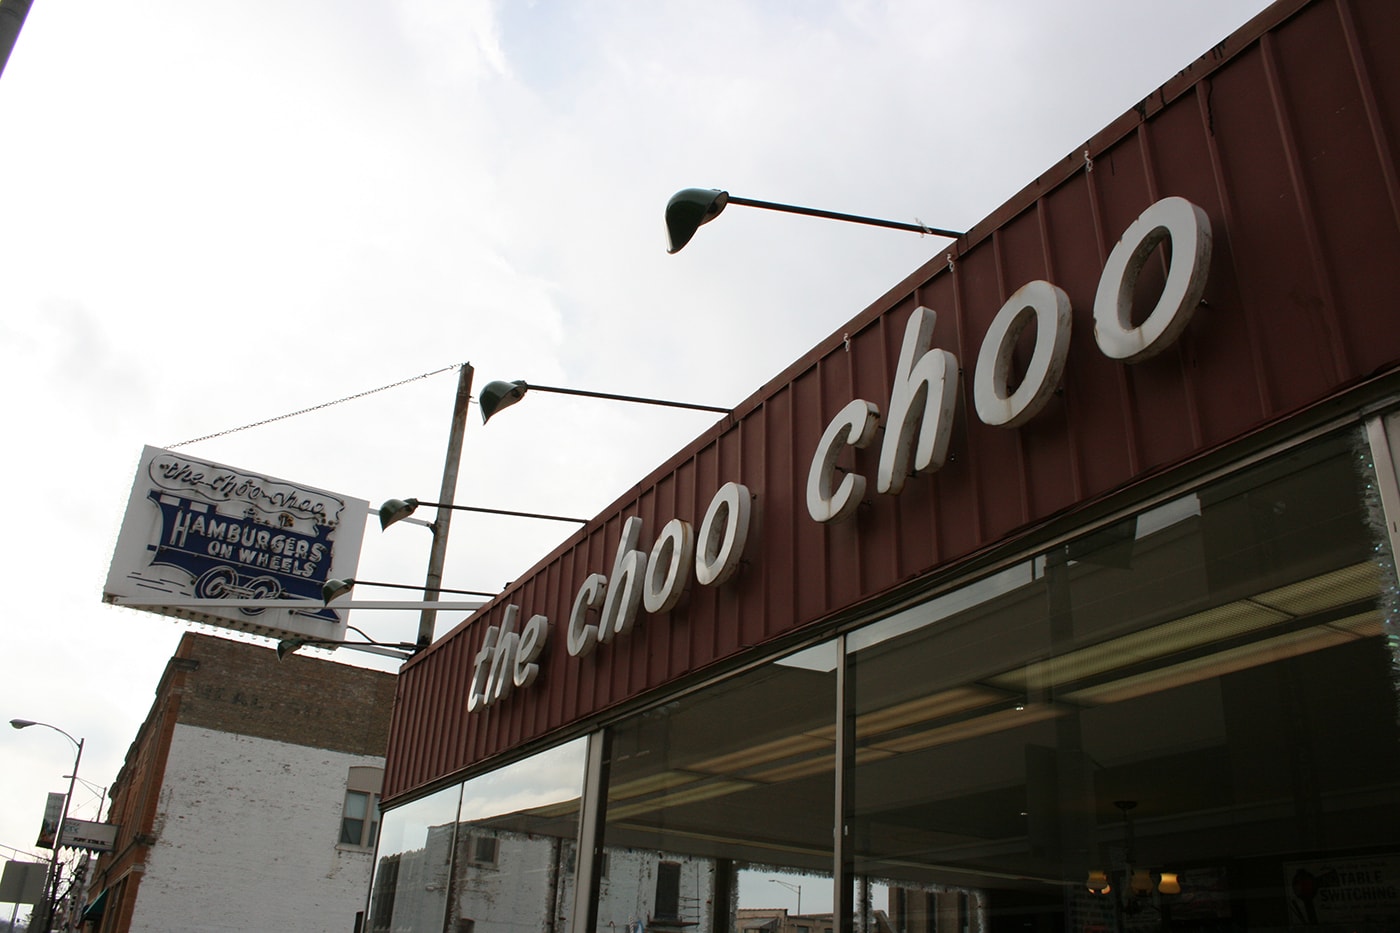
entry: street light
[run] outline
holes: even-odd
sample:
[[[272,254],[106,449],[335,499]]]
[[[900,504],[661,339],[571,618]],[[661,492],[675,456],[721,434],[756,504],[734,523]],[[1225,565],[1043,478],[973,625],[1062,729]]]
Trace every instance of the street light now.
[[[541,385],[527,383],[523,380],[505,381],[497,380],[487,384],[480,393],[479,404],[482,412],[483,424],[495,413],[520,401],[528,391],[561,394],[684,409],[706,411],[729,414],[733,409],[699,404]]]
[[[952,238],[960,237],[964,233],[913,223],[899,222],[764,201],[736,197],[723,190],[715,189],[689,188],[676,193],[668,203],[665,216],[670,243],[668,253],[677,253],[688,243],[700,226],[718,217],[728,203],[739,205],[909,231],[929,235]]]
[[[778,884],[796,893],[797,899],[797,905],[795,913],[796,916],[801,916],[801,885],[788,882],[770,877],[769,882]]]
[[[47,896],[43,929],[44,933],[49,933],[52,929],[53,915],[57,907],[58,867],[63,830],[71,803],[84,744],[84,739],[76,739],[64,730],[51,724],[21,719],[12,719],[9,724],[17,730],[35,726],[42,726],[57,732],[66,737],[77,748],[69,785],[53,845],[53,850],[46,887]]]
[[[588,519],[453,504],[447,477],[450,469],[454,488],[457,466],[454,458],[460,458],[460,433],[456,430],[460,419],[454,413],[454,447],[450,446],[448,467],[444,472],[443,502],[422,502],[415,498],[386,500],[379,509],[381,529],[385,530],[396,522],[408,519],[421,504],[438,508],[436,519],[430,523],[415,519],[413,523],[425,525],[433,536],[427,579],[422,589],[425,603],[436,603],[439,593],[452,593],[487,596],[497,594],[477,591],[447,589],[440,586],[451,512],[462,511],[586,524]],[[422,608],[417,643],[418,650],[426,649],[432,640],[436,609],[429,605]],[[322,595],[327,603],[350,589],[358,581],[331,579],[323,586]],[[375,584],[361,580],[361,584],[391,587],[419,589],[402,584],[381,583]],[[465,414],[463,410],[460,420],[464,422]]]
[[[427,503],[411,498],[404,500],[389,499],[379,510],[381,529],[406,518],[420,505],[432,505],[438,510],[434,521],[426,523],[433,536],[427,573],[423,590],[425,606],[421,611],[417,643],[420,650],[431,644],[435,623],[436,609],[432,605],[440,592],[452,592],[441,587],[451,515],[454,510],[587,524],[585,519],[552,515],[456,505],[454,500],[474,371],[470,363],[463,363],[461,368],[439,498],[439,502]],[[573,392],[577,394],[688,407],[698,407],[595,393]],[[483,392],[483,422],[489,416]],[[572,390],[542,389],[546,391],[568,392]]]

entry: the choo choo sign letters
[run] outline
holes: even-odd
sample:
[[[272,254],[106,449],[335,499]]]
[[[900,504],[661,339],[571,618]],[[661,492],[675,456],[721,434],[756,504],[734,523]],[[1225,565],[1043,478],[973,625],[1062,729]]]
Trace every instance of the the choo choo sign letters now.
[[[935,473],[945,461],[959,390],[960,362],[951,352],[931,346],[936,312],[921,306],[910,315],[885,412],[869,400],[853,399],[831,419],[810,462],[805,494],[808,515],[819,524],[849,519],[866,493],[867,477],[835,467],[844,447],[869,447],[885,423],[874,488],[881,495],[899,495],[909,474]],[[568,654],[579,658],[633,630],[641,610],[660,614],[677,605],[692,578],[702,586],[720,586],[735,572],[747,542],[753,499],[747,487],[730,481],[716,492],[697,534],[683,519],[668,521],[648,553],[640,548],[642,520],[633,516],[625,521],[611,574],[591,573],[578,589],[566,626]],[[1170,196],[1151,205],[1130,225],[1112,251],[1101,274],[1093,309],[1095,343],[1105,357],[1128,364],[1148,359],[1173,344],[1200,303],[1209,271],[1212,236],[1206,213],[1185,199]],[[1070,344],[1072,313],[1067,294],[1051,282],[1037,279],[1020,287],[996,314],[981,343],[971,383],[977,417],[986,425],[1014,428],[1037,416],[1060,383]],[[501,624],[488,629],[473,665],[467,709],[476,712],[535,682],[551,627],[545,615],[534,615],[517,631],[521,607],[509,605]],[[1171,242],[1170,265],[1160,297],[1140,325],[1133,325],[1133,289],[1147,259],[1167,240]],[[1012,352],[1022,331],[1035,324],[1035,351],[1018,386],[1010,388]]]

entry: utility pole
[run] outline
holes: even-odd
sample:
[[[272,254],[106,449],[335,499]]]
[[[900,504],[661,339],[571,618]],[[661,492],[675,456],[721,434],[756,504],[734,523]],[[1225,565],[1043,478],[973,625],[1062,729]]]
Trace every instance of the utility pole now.
[[[439,599],[452,511],[454,501],[474,371],[469,361],[461,366],[448,443],[437,514],[431,526],[432,544],[424,591],[424,602],[434,602]],[[425,607],[421,612],[417,646],[420,651],[429,646],[433,638],[437,609]]]

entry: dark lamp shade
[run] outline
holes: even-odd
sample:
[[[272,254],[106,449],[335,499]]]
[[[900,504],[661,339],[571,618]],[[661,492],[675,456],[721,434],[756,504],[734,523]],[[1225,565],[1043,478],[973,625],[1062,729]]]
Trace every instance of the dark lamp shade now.
[[[496,380],[489,383],[479,392],[478,403],[482,413],[483,425],[495,413],[516,403],[525,395],[529,387],[523,380],[507,381]]]
[[[279,642],[276,648],[276,654],[279,661],[283,660],[286,656],[295,652],[308,643],[304,640],[300,639],[286,639]]]
[[[326,581],[322,588],[322,601],[328,604],[335,599],[351,591],[354,585],[354,580],[331,578]]]
[[[379,516],[382,530],[398,521],[408,517],[415,511],[419,504],[418,499],[411,498],[406,500],[396,499],[386,500],[379,509]]]
[[[691,188],[677,192],[668,202],[665,217],[670,244],[668,253],[675,254],[688,243],[700,226],[715,218],[723,211],[729,197],[726,190]]]

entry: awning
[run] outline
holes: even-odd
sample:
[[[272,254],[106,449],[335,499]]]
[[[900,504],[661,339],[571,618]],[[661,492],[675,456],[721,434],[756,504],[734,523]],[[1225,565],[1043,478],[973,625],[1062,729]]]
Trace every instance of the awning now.
[[[104,889],[97,897],[97,898],[84,909],[81,915],[81,922],[97,921],[102,918],[106,900],[109,889]]]

